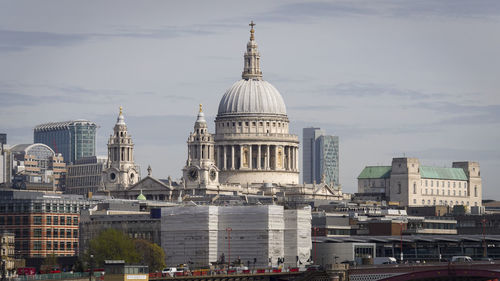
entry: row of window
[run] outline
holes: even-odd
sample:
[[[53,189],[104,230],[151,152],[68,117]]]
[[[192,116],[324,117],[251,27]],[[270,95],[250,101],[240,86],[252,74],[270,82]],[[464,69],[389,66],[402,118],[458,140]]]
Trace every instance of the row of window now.
[[[40,241],[34,241],[33,244],[33,250],[42,250],[44,247],[44,243],[45,245],[45,250],[74,250],[78,249],[78,243],[76,242],[58,242],[46,241],[48,242]],[[23,241],[22,250],[29,250],[29,246],[28,241]]]
[[[45,234],[44,236],[43,229],[39,228],[38,228],[31,230],[28,228],[24,228],[26,229],[15,229],[14,231],[16,239],[17,238],[28,238],[32,237],[39,238],[45,237],[46,238],[78,238],[78,229],[46,229]]]
[[[72,204],[55,204],[57,203],[52,204],[48,203],[44,204],[40,203],[26,204],[11,204],[7,202],[0,202],[0,213],[14,213],[12,212],[21,213],[37,213],[44,212],[51,213],[49,212],[56,213],[78,213],[79,211],[78,205]]]
[[[78,225],[79,221],[78,222],[78,217],[51,216],[47,216],[45,222],[46,225]],[[0,216],[0,225],[31,225],[30,216]],[[33,216],[33,225],[43,225],[43,216]]]
[[[439,189],[436,189],[436,195],[441,195],[446,195],[444,188],[441,193],[442,194],[440,194]],[[474,186],[474,197],[478,197],[478,190],[477,186]],[[415,182],[413,185],[413,194],[417,194],[417,187]],[[470,192],[469,192],[466,190],[463,191],[463,196],[470,196]],[[422,194],[427,195],[429,195],[428,189],[426,188],[424,194],[424,189],[422,189]],[[402,184],[398,183],[398,192],[400,195],[401,191],[401,185]],[[430,189],[430,195],[435,195],[434,194],[434,189]],[[457,196],[457,194],[456,190],[453,190],[453,196]],[[458,196],[462,196],[462,192],[460,189],[458,192]],[[451,191],[448,189],[447,195],[450,196],[451,196]]]
[[[421,202],[422,205],[448,205],[452,206],[454,205],[458,205],[469,206],[471,202],[467,201],[468,202],[461,201],[459,204],[459,201],[455,201],[451,200],[448,202],[448,200],[440,200],[439,199],[439,204],[437,204],[438,202],[436,199],[433,199],[432,204],[430,199],[427,200],[427,204],[425,199],[422,199]],[[417,204],[417,199],[413,199],[413,204]],[[475,201],[474,206],[478,206],[477,201],[476,203]]]
[[[447,183],[447,187],[449,188],[452,186],[454,189],[457,185],[457,182],[452,182],[448,181]],[[440,183],[441,183],[441,187],[445,187],[445,181],[440,181],[436,180],[435,183],[436,183],[436,187],[440,187]],[[430,187],[434,187],[434,182],[432,179],[430,182]],[[458,181],[458,188],[461,188],[462,186],[462,182],[460,181]],[[429,185],[429,184],[428,180],[425,180],[425,187],[428,187]],[[463,187],[466,188],[467,188],[467,182],[463,182]],[[424,182],[422,179],[422,184],[423,186]]]
[[[249,126],[250,124],[250,122],[249,121],[243,122],[239,121],[241,122],[233,122],[219,123],[218,126],[221,127],[230,127],[230,124],[232,124],[232,127],[236,127],[236,123],[238,123],[238,126],[245,126]],[[287,123],[276,122],[272,122],[272,127],[280,127],[284,127],[286,126],[285,124]],[[258,121],[260,127],[264,126],[264,122],[260,121],[259,123]],[[253,121],[252,123],[251,121],[252,126],[257,126],[257,122]],[[266,126],[269,127],[271,126],[271,122],[266,122]]]

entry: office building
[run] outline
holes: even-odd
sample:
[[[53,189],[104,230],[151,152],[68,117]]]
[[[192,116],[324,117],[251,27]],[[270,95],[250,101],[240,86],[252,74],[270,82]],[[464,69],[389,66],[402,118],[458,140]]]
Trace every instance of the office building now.
[[[73,163],[77,160],[83,157],[94,156],[96,149],[96,131],[97,125],[93,122],[85,120],[76,120],[72,121],[55,122],[38,125],[34,128],[34,143],[42,143],[50,147],[54,152],[62,154],[66,163]]]
[[[369,166],[365,167],[358,177],[358,194],[378,194],[387,201],[397,202],[401,206],[430,206],[443,205],[452,207],[456,205],[460,205],[467,206],[468,211],[475,206],[481,206],[482,198],[482,186],[479,163],[467,161],[461,162],[453,162],[452,167],[422,166],[417,158],[393,158],[391,166]]]
[[[22,144],[16,145],[7,151],[8,159],[12,161],[12,187],[19,189],[31,189],[55,191],[56,189],[63,190],[65,186],[66,165],[61,154],[56,154],[51,148],[44,144],[38,143],[33,144]]]
[[[93,156],[89,157],[86,157],[76,160],[74,164],[67,165],[66,186],[65,193],[71,194],[75,194],[88,195],[90,192],[95,193],[99,188],[102,184],[102,173],[105,167],[106,167],[107,157],[97,156]]]
[[[7,144],[7,134],[3,133],[0,133],[0,146],[6,144]]]
[[[7,231],[15,234],[15,247],[16,255],[23,258],[40,257],[45,257],[50,254],[58,256],[76,256],[78,253],[79,223],[80,219],[80,210],[89,208],[90,202],[85,200],[80,196],[28,191],[10,190],[0,190],[0,231]]]
[[[339,140],[338,136],[326,135],[324,131],[319,128],[303,128],[303,183],[318,183],[322,182],[336,186],[340,184],[339,179]]]

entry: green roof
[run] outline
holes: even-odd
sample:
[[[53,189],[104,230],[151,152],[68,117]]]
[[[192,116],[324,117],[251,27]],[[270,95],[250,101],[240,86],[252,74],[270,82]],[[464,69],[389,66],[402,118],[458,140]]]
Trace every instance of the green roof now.
[[[437,167],[425,166],[421,166],[420,169],[420,174],[422,178],[436,179],[449,180],[467,180],[467,176],[462,168],[451,168]]]
[[[358,179],[365,179],[384,178],[389,178],[391,173],[392,166],[367,166],[363,170],[358,177]]]
[[[142,194],[142,190],[141,193],[138,195],[137,200],[147,200],[145,196]]]

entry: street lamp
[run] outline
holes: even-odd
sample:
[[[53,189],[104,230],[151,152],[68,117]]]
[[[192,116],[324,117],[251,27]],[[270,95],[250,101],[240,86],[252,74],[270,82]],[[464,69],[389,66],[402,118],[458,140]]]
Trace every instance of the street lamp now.
[[[403,222],[401,222],[400,225],[400,251],[401,249],[400,255],[400,259],[402,263],[403,260],[403,242],[402,238],[403,232]]]
[[[89,266],[90,264],[89,275],[89,281],[92,281],[93,271],[93,265],[94,267],[93,262],[94,256],[92,253],[90,256]]]
[[[317,245],[316,244],[318,243],[313,243],[314,247],[314,251],[313,260],[314,264],[316,264],[316,249]],[[314,227],[313,229],[314,233],[314,236],[316,239],[317,233],[319,230],[319,228],[318,227]]]
[[[231,261],[230,243],[230,238],[231,240],[230,234],[232,230],[233,229],[229,227],[227,228],[226,229],[228,237],[228,269],[229,269]]]
[[[487,257],[487,246],[485,238],[485,226],[487,221],[484,217],[481,221],[482,222],[483,230],[483,244],[484,248],[483,255],[485,257]]]

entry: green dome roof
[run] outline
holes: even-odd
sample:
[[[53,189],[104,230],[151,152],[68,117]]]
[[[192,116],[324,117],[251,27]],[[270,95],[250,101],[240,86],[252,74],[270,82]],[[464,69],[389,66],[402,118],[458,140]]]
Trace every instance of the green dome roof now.
[[[142,194],[142,190],[141,193],[137,196],[137,200],[147,200],[146,197]]]

